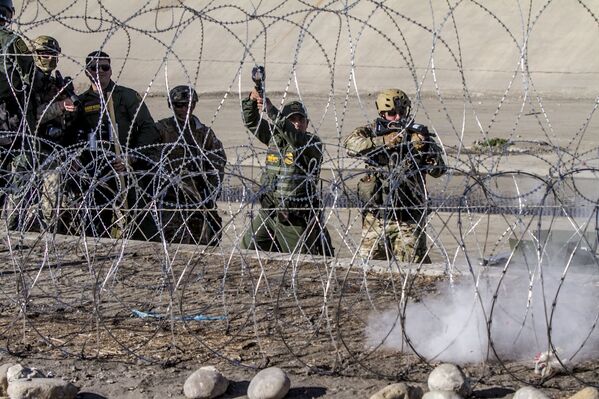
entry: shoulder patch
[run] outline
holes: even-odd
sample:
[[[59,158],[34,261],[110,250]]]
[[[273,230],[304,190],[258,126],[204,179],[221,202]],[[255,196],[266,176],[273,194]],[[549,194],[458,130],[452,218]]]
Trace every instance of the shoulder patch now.
[[[86,105],[84,107],[84,112],[87,113],[99,112],[101,107],[99,103],[96,104],[92,104]]]
[[[26,43],[25,42],[21,37],[17,37],[14,42],[14,47],[17,52],[21,54],[30,54],[30,50]]]
[[[289,166],[290,164],[291,166],[294,162],[294,153],[292,152],[286,152],[285,155],[284,159],[284,163]]]

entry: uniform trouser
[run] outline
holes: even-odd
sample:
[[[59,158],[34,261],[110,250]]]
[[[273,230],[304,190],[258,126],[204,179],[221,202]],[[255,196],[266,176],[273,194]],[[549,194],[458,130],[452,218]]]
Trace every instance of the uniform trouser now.
[[[116,238],[125,235],[129,238],[141,240],[157,240],[158,232],[152,210],[149,206],[151,194],[140,190],[151,188],[151,177],[141,177],[137,180],[137,184],[133,184],[134,176],[125,174],[122,179],[125,183],[124,188],[121,183],[121,177],[110,168],[105,167],[99,172],[93,171],[93,167],[89,167],[88,170],[81,170],[79,174],[85,177],[79,181],[78,188],[80,199],[80,204],[78,221],[87,235],[103,237],[111,237]]]
[[[431,263],[429,256],[427,254],[427,248],[426,235],[424,229],[417,223],[410,223],[387,218],[379,217],[373,213],[366,211],[363,216],[362,236],[359,251],[361,256],[367,258],[381,260],[391,259],[393,255],[397,260],[402,262],[425,263]]]
[[[274,209],[260,209],[257,215],[252,219],[250,228],[245,233],[241,244],[242,248],[278,252],[296,252],[320,255],[333,256],[334,251],[328,230],[320,224],[320,218],[315,216],[306,219],[303,214],[295,219],[292,211],[282,211]],[[304,222],[299,221],[304,218]]]
[[[165,240],[171,243],[194,244],[218,246],[222,236],[222,220],[216,208],[198,210],[180,209],[169,209],[166,204],[160,212],[160,227],[163,232]]]
[[[70,219],[68,209],[65,209],[68,194],[63,178],[58,160],[52,159],[53,155],[43,152],[36,154],[39,159],[37,163],[33,163],[33,154],[24,152],[13,158],[11,167],[12,173],[10,188],[3,211],[9,229],[21,229],[26,230],[32,227],[51,232],[66,233]]]
[[[0,132],[12,132],[10,133],[0,133],[0,148],[2,149],[0,163],[1,172],[0,179],[0,204],[3,208],[8,197],[7,193],[11,187],[13,158],[15,150],[14,144],[16,132],[19,127],[21,115],[18,105],[13,98],[0,99]]]

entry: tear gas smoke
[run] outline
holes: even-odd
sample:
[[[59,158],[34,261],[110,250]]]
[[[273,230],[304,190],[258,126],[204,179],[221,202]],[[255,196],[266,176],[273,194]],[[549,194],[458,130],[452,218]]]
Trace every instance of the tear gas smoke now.
[[[404,321],[405,337],[402,332],[401,320],[397,309],[370,315],[366,332],[368,345],[380,345],[406,352],[411,352],[409,341],[416,352],[429,360],[446,361],[457,363],[475,362],[498,357],[504,360],[532,360],[536,353],[550,350],[549,341],[557,350],[557,354],[562,361],[575,361],[599,356],[599,331],[596,325],[599,314],[599,278],[585,274],[568,272],[560,286],[561,275],[559,270],[553,269],[528,274],[526,270],[513,268],[503,278],[487,276],[479,278],[478,284],[462,280],[451,285],[440,286],[435,296],[423,298],[420,302],[407,301]]]

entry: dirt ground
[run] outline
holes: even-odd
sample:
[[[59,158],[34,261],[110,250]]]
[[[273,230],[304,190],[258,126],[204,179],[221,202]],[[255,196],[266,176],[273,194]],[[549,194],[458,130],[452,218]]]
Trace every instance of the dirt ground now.
[[[72,237],[65,240],[29,237],[21,243],[15,236],[0,247],[0,291],[4,299],[0,307],[1,362],[17,362],[50,371],[72,381],[81,388],[82,398],[183,398],[182,385],[189,374],[203,365],[216,365],[232,382],[224,398],[242,398],[254,373],[267,366],[279,366],[289,373],[293,385],[288,397],[301,398],[317,397],[346,398],[367,397],[394,381],[425,382],[433,366],[414,355],[368,345],[364,332],[370,310],[398,306],[403,293],[413,301],[435,292],[434,282],[443,277],[365,272],[350,262],[356,243],[337,233],[341,231],[359,238],[359,219],[355,210],[335,210],[330,223],[339,257],[351,268],[336,268],[334,264],[245,253],[236,248],[245,215],[235,203],[221,204],[220,209],[234,220],[225,227],[223,247],[215,250],[117,242],[85,242]],[[579,150],[571,135],[589,115],[590,101],[554,99],[542,103],[553,128],[549,137],[529,109],[515,127],[513,117],[523,107],[519,100],[486,99],[471,105],[474,112],[465,118],[463,134],[451,130],[465,106],[459,98],[441,105],[434,99],[424,99],[430,120],[442,134],[438,138],[447,146],[449,163],[461,172],[475,173],[467,168],[477,164],[482,174],[507,170],[545,178],[553,166],[574,167],[581,159],[595,167],[598,136],[585,132],[585,151]],[[456,211],[433,215],[429,229],[436,242],[431,257],[455,277],[468,274],[468,265],[460,254],[462,244],[472,250],[473,263],[509,248],[505,232],[518,222],[513,218]],[[475,398],[506,398],[524,384],[540,385],[552,398],[561,398],[599,380],[599,362],[576,363],[567,373],[542,381],[533,372],[533,361],[498,360],[490,354],[485,362],[465,366],[474,383]],[[220,97],[201,97],[198,113],[204,122],[211,124],[225,145],[231,165],[260,165],[260,145],[240,129],[238,99],[229,99],[219,108]],[[354,98],[345,114],[319,113],[330,106],[330,98],[316,97],[308,103],[314,126],[328,147],[324,175],[333,175],[340,169],[361,167],[346,158],[340,142],[350,129],[367,121]],[[546,140],[569,151],[480,157],[465,153],[457,156],[460,143],[467,147],[484,136]],[[430,186],[457,195],[464,190],[464,178],[453,172]],[[156,120],[169,114],[164,98],[152,97],[148,101]],[[572,225],[571,218],[542,220],[555,228]],[[473,125],[477,118],[487,128],[484,134]],[[529,227],[541,222],[528,217]],[[510,183],[517,174],[507,174]]]
[[[226,184],[237,185],[241,173],[256,181],[267,149],[242,127],[240,100],[251,90],[250,69],[256,63],[265,63],[268,73],[267,93],[276,106],[301,94],[311,119],[310,128],[326,144],[322,180],[352,186],[362,162],[347,157],[342,141],[355,127],[364,125],[375,117],[374,97],[380,88],[401,87],[411,98],[416,121],[428,126],[443,146],[450,170],[443,178],[428,181],[431,193],[456,199],[469,190],[494,204],[507,196],[520,200],[524,208],[554,187],[566,199],[584,194],[586,207],[596,209],[599,144],[597,110],[597,17],[584,2],[444,2],[416,2],[394,10],[395,2],[278,1],[230,0],[205,2],[173,0],[139,2],[59,0],[36,2],[16,1],[19,31],[31,38],[51,33],[62,45],[61,72],[74,77],[78,92],[90,84],[82,70],[86,53],[100,47],[112,55],[115,81],[142,93],[155,120],[171,116],[164,94],[168,87],[193,82],[200,96],[195,114],[222,139],[228,158]],[[369,315],[391,308],[399,311],[404,300],[420,303],[436,295],[439,286],[460,279],[479,279],[478,264],[511,250],[514,234],[531,239],[536,228],[596,234],[597,223],[584,214],[561,217],[485,213],[448,204],[442,212],[433,212],[427,230],[436,268],[389,273],[390,265],[383,262],[368,272],[353,258],[360,233],[360,213],[356,208],[327,208],[327,217],[338,257],[328,261],[239,251],[240,230],[246,225],[250,205],[223,201],[218,206],[226,223],[221,247],[215,249],[143,243],[13,235],[0,230],[0,363],[18,362],[63,376],[81,388],[81,398],[182,398],[183,382],[196,368],[215,364],[232,382],[224,398],[243,398],[254,373],[267,366],[278,366],[288,372],[293,385],[288,398],[366,398],[391,382],[408,381],[423,384],[434,365],[412,353],[369,343],[365,332]],[[484,361],[466,365],[477,398],[507,398],[525,384],[538,385],[552,398],[562,398],[599,381],[599,355],[543,382],[533,372],[533,360],[516,361],[490,353]],[[515,141],[514,151],[468,152],[476,141],[492,138]],[[194,24],[187,24],[188,7],[198,10]],[[493,272],[517,279],[500,264]],[[523,146],[544,149],[518,152]],[[589,274],[597,280],[597,267]]]
[[[424,384],[433,365],[415,356],[368,345],[364,333],[368,312],[398,306],[402,294],[416,302],[436,292],[435,283],[445,277],[420,274],[366,272],[362,269],[333,267],[331,263],[283,260],[238,253],[224,257],[217,253],[188,246],[168,248],[170,256],[163,256],[161,245],[131,242],[125,247],[109,240],[92,242],[68,238],[55,239],[52,251],[48,251],[47,242],[34,234],[19,242],[17,237],[1,254],[3,267],[1,288],[4,298],[0,315],[0,332],[3,343],[1,363],[15,362],[52,372],[71,381],[81,388],[81,398],[182,398],[183,383],[189,374],[203,365],[216,365],[232,382],[224,398],[242,398],[253,375],[265,366],[279,366],[289,373],[293,385],[288,398],[329,397],[344,398],[367,397],[391,382],[405,380]],[[553,398],[563,397],[599,380],[599,364],[595,362],[578,363],[565,374],[542,381],[533,372],[533,362],[496,361],[491,354],[486,362],[465,366],[474,383],[474,398],[504,398],[524,384],[539,384]]]

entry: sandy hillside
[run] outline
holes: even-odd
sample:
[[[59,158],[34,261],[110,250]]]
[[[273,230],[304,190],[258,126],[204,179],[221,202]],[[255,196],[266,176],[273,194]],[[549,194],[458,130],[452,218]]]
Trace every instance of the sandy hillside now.
[[[599,1],[591,0],[576,2],[523,2],[500,0],[489,2],[457,1],[447,2],[439,0],[398,2],[286,0],[252,1],[209,1],[185,0],[103,1],[61,0],[24,2],[16,0],[18,28],[31,39],[40,34],[51,34],[61,42],[65,59],[60,66],[71,75],[79,75],[85,54],[101,47],[116,60],[118,80],[141,91],[164,92],[166,86],[192,81],[202,92],[238,92],[240,74],[246,83],[252,64],[267,64],[268,88],[272,90],[311,93],[367,92],[391,85],[403,87],[406,91],[452,95],[489,93],[539,96],[595,97],[599,89],[598,22]],[[86,80],[80,75],[76,80],[83,85]]]

